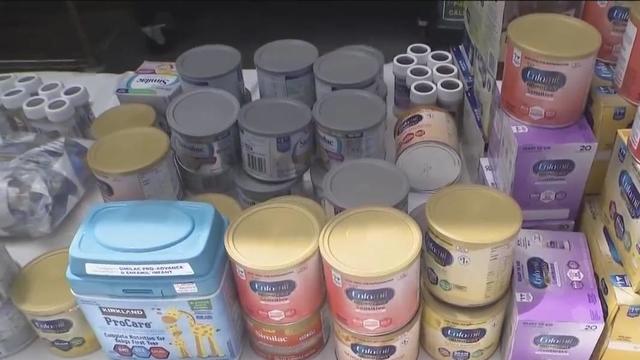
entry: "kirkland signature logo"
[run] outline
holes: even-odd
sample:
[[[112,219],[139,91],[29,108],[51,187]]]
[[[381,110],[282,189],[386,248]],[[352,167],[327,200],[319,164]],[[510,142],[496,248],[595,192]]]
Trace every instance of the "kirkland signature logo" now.
[[[540,348],[551,349],[566,350],[575,347],[579,344],[579,340],[576,336],[560,335],[539,335],[534,338],[534,344]]]
[[[430,236],[426,235],[426,248],[429,255],[433,258],[435,262],[442,266],[450,266],[453,262],[453,255],[445,248],[435,242]]]
[[[382,360],[388,359],[396,353],[396,347],[392,345],[380,346],[372,346],[355,343],[351,345],[352,352],[356,354],[359,358],[363,359]]]
[[[259,281],[250,281],[250,287],[253,292],[262,295],[282,297],[289,296],[296,289],[296,285],[295,281],[291,280],[284,280],[282,281],[271,282]]]
[[[533,173],[541,177],[553,176],[558,177],[564,177],[570,174],[575,168],[575,164],[572,160],[566,159],[562,159],[558,160],[542,160],[535,163],[533,167]]]
[[[129,309],[125,308],[105,307],[99,307],[101,313],[105,316],[119,317],[136,318],[146,318],[146,312],[142,309]]]
[[[528,86],[537,85],[543,87],[543,90],[547,91],[554,92],[566,85],[566,76],[560,72],[552,71],[547,71],[538,69],[531,67],[525,67],[522,71],[521,75],[523,82],[527,83]]]
[[[475,343],[481,340],[485,336],[487,332],[485,328],[469,329],[460,329],[452,327],[445,327],[441,329],[441,331],[443,336],[447,339],[454,342],[463,343]]]
[[[623,199],[631,217],[634,219],[640,218],[640,193],[634,183],[630,174],[626,170],[622,170],[619,175],[619,182],[620,194]]]
[[[393,298],[395,294],[395,290],[391,288],[385,288],[368,290],[362,289],[351,288],[347,288],[345,291],[348,298],[352,301],[358,304],[364,304],[377,306],[386,304]]]
[[[539,257],[532,257],[527,260],[527,268],[529,283],[534,287],[540,289],[546,289],[548,282],[548,277],[549,267],[548,263]]]
[[[630,13],[629,8],[621,6],[612,6],[607,13],[607,17],[610,22],[615,23],[622,25],[623,23],[627,23],[630,17]]]

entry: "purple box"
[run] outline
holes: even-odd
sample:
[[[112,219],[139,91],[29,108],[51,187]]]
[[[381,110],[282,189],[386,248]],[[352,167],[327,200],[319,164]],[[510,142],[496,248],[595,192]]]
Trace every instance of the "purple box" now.
[[[507,311],[502,340],[502,353],[505,360],[589,359],[604,327],[604,319],[585,235],[578,232],[562,232],[539,230],[522,230],[519,234],[514,256],[514,269],[512,281],[512,299]]]
[[[543,220],[541,221],[524,221],[522,225],[523,229],[541,230],[564,231],[573,231],[575,227],[575,220]]]
[[[522,124],[501,111],[498,111],[494,120],[489,145],[489,157],[498,189],[511,195],[519,204],[523,211],[524,220],[575,220],[578,214],[585,186],[597,148],[597,143],[592,131],[584,117],[572,126],[556,129],[535,127]]]

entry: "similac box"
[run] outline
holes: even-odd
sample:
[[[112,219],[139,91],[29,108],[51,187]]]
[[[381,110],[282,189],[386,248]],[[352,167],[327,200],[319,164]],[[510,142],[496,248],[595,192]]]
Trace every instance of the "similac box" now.
[[[535,127],[522,124],[500,110],[495,119],[489,145],[489,158],[499,190],[509,194],[518,202],[522,209],[525,221],[536,220],[553,220],[576,219],[588,175],[597,149],[597,143],[587,121],[583,118],[575,124],[564,128],[554,129]]]
[[[582,233],[535,230],[521,230],[516,243],[512,284],[512,300],[507,312],[507,319],[503,328],[502,351],[505,360],[514,360],[589,359],[604,326],[604,320],[586,240]]]
[[[100,204],[91,209],[77,231],[70,248],[67,278],[78,303],[98,338],[106,355],[112,359],[150,359],[214,358],[221,360],[234,360],[240,357],[241,345],[242,317],[225,251],[223,239],[228,221],[209,204],[189,202],[153,201],[128,201]]]
[[[640,304],[640,295],[633,292],[628,278],[621,264],[620,258],[613,243],[613,239],[607,228],[602,221],[602,215],[598,199],[594,197],[587,197],[584,202],[584,207],[581,219],[581,230],[585,233],[589,246],[599,288],[599,292],[606,320],[605,328],[592,358],[598,360],[623,360],[640,358]]]
[[[608,169],[602,195],[602,204],[603,219],[610,234],[614,238],[613,242],[620,256],[624,268],[629,278],[631,285],[635,292],[640,292],[640,170],[632,155],[627,148],[627,138],[631,130],[619,130],[615,145]]]
[[[629,127],[632,123],[636,113],[637,107],[627,101],[617,93],[616,89],[612,86],[596,86],[591,88],[589,105],[587,109],[586,116],[592,128],[597,141],[599,150],[607,150],[612,148],[614,144],[617,130]]]

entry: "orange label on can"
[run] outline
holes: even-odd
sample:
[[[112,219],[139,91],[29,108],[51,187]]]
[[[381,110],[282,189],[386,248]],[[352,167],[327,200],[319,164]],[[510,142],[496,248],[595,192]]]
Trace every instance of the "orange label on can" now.
[[[638,25],[632,19],[628,22],[624,36],[623,36],[621,52],[617,62],[614,80],[615,84],[618,89],[618,94],[622,96],[637,106],[640,102],[640,42],[637,35],[638,29]]]
[[[443,110],[432,108],[423,108],[408,115],[397,122],[394,131],[394,136],[396,147],[396,155],[398,156],[406,149],[417,143],[424,141],[435,142],[439,142],[448,145],[453,149],[457,149],[457,132],[454,120],[449,114]]]
[[[629,17],[629,7],[618,1],[586,1],[584,5],[583,14],[582,18],[597,29],[602,37],[602,44],[599,50],[597,57],[603,61],[615,63],[619,54],[623,36]]]

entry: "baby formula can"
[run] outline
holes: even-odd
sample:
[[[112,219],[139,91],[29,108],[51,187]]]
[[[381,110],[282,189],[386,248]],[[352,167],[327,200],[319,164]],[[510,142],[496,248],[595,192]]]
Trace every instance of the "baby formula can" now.
[[[216,44],[211,44],[193,48],[181,54],[176,61],[176,69],[180,77],[181,85],[184,92],[195,90],[204,87],[218,88],[227,91],[235,97],[239,102],[243,102],[243,94],[245,87],[242,73],[241,58],[241,53],[236,49],[228,45]]]
[[[392,164],[383,160],[375,159],[358,159],[344,162],[330,170],[323,179],[323,193],[322,204],[328,217],[336,215],[345,210],[361,206],[368,206],[372,205],[393,207],[407,213],[409,188],[409,181],[404,173],[398,168]]]
[[[336,356],[338,360],[364,360],[375,359],[402,360],[417,359],[419,351],[420,315],[420,310],[409,323],[400,329],[390,334],[375,336],[368,336],[355,333],[346,329],[337,322],[334,326],[334,335],[336,342]]]
[[[300,321],[317,311],[321,306],[325,295],[320,256],[318,250],[318,237],[323,225],[313,213],[302,206],[289,203],[269,202],[246,210],[229,228],[225,237],[225,246],[231,259],[240,301],[247,315],[259,321],[271,324],[280,324]],[[287,218],[291,223],[284,229],[280,221]],[[256,238],[257,233],[261,234]]]
[[[514,242],[522,223],[522,213],[519,206],[511,197],[487,186],[475,185],[453,185],[439,191],[430,198],[426,207],[426,218],[428,226],[428,232],[425,237],[425,259],[427,287],[432,294],[439,299],[453,305],[469,307],[482,306],[495,302],[506,292],[511,277]]]
[[[273,41],[262,46],[254,53],[254,63],[257,70],[259,90],[261,98],[283,97],[290,98],[300,101],[311,108],[316,101],[315,80],[313,72],[313,65],[319,54],[315,46],[303,40],[289,39]]]
[[[374,47],[368,45],[360,44],[350,45],[344,46],[338,49],[353,50],[360,51],[368,54],[374,57],[378,61],[379,65],[377,84],[377,89],[376,93],[384,100],[386,101],[387,92],[387,88],[384,79],[384,73],[385,57],[383,53],[378,49]]]
[[[87,156],[87,162],[97,180],[104,202],[114,201],[144,199],[169,199],[174,200],[182,198],[182,191],[177,171],[170,148],[168,135],[156,128],[141,128],[124,130],[108,135],[96,141],[89,150]]]
[[[406,50],[406,53],[413,56],[417,59],[419,65],[427,65],[427,61],[429,53],[431,52],[431,47],[426,44],[419,43],[415,43],[408,46]]]
[[[191,196],[186,200],[191,201],[207,203],[213,206],[217,210],[231,222],[238,218],[242,210],[242,209],[237,201],[228,195],[216,193],[207,193]]]
[[[11,296],[16,306],[25,314],[40,337],[47,342],[49,351],[57,356],[66,357],[76,357],[83,356],[98,350],[100,346],[94,334],[77,304],[66,280],[65,274],[69,256],[67,249],[60,249],[40,256],[25,266],[15,279],[11,291]]]
[[[419,280],[421,233],[418,225],[405,213],[399,210],[385,207],[362,207],[349,210],[331,219],[324,228],[320,236],[320,249],[324,262],[324,271],[328,297],[334,320],[350,331],[364,335],[379,335],[392,333],[409,323],[419,308]]]
[[[614,79],[614,83],[618,89],[618,93],[633,104],[640,105],[640,36],[638,36],[638,27],[640,27],[640,4],[634,2],[630,9],[630,17],[624,34],[620,53],[618,57]]]
[[[257,321],[245,315],[245,323],[249,336],[251,347],[261,358],[269,360],[300,360],[307,359],[319,353],[325,346],[330,336],[331,330],[331,322],[328,307],[324,306],[308,317],[297,322],[284,324],[268,324]]]
[[[323,190],[322,186],[324,178],[327,172],[327,170],[319,160],[316,160],[312,162],[310,169],[310,177],[313,188],[314,196],[316,200],[321,201],[323,197]]]
[[[237,360],[241,355],[242,316],[223,243],[228,221],[210,205],[194,202],[164,201],[151,201],[147,200],[100,204],[91,209],[78,229],[70,248],[70,258],[67,277],[77,301],[98,337],[106,356],[111,359],[124,360],[134,358],[178,360],[183,359],[212,358],[223,360]]]
[[[380,65],[378,58],[370,53],[355,49],[347,49],[341,48],[326,54],[318,58],[314,64],[314,72],[316,79],[316,99],[320,100],[324,95],[333,91],[343,89],[360,89],[379,94],[378,82]]]
[[[316,218],[323,227],[327,219],[323,209],[317,202],[309,198],[297,195],[286,195],[273,198],[267,202],[274,203],[288,203],[297,205],[303,207],[313,213]]]
[[[44,97],[49,100],[61,97],[62,91],[64,90],[64,86],[62,82],[58,81],[54,81],[52,82],[48,82],[42,85],[38,90],[38,95]]]
[[[615,63],[620,51],[623,35],[629,19],[629,7],[626,1],[585,1],[582,15],[582,19],[597,29],[601,35],[602,39],[602,43],[597,55],[597,59],[611,63]]]
[[[99,139],[105,136],[121,130],[140,127],[153,127],[156,123],[156,113],[153,107],[146,104],[133,103],[129,103],[116,106],[109,109],[104,112],[93,121],[90,130],[91,135],[95,139]]]
[[[466,308],[449,305],[433,297],[426,288],[422,292],[423,300],[421,326],[421,344],[430,357],[436,360],[463,359],[475,359],[482,360],[489,359],[498,347],[509,294],[505,294],[500,300],[493,304],[477,308]]]
[[[309,167],[314,147],[313,128],[310,109],[304,104],[296,100],[283,98],[259,99],[246,105],[241,110],[239,116],[240,137],[241,143],[243,168],[250,176],[265,181],[287,181],[301,176]]]
[[[266,182],[255,179],[247,175],[242,169],[238,168],[233,171],[237,199],[244,210],[249,207],[276,197],[281,196],[302,193],[303,185],[301,177],[286,181],[280,182]]]
[[[407,174],[411,188],[417,191],[434,191],[458,181],[462,170],[462,161],[458,150],[458,141],[455,121],[447,111],[436,107],[423,106],[404,114],[395,125],[394,136],[396,147],[396,165]]]
[[[334,91],[328,94],[318,101],[313,108],[313,114],[316,124],[316,140],[322,161],[327,168],[331,168],[347,160],[362,158],[371,158],[384,159],[386,153],[384,140],[386,113],[386,104],[378,96],[363,90],[349,90]]]
[[[507,40],[502,89],[502,106],[505,111],[523,123],[544,127],[566,127],[578,121],[582,116],[588,96],[596,55],[601,43],[601,36],[594,27],[583,21],[566,15],[537,13],[520,17],[511,22],[507,29]]]
[[[38,90],[43,84],[42,79],[38,75],[34,74],[22,74],[17,77],[14,85],[18,88],[22,88],[31,96],[38,96]]]

